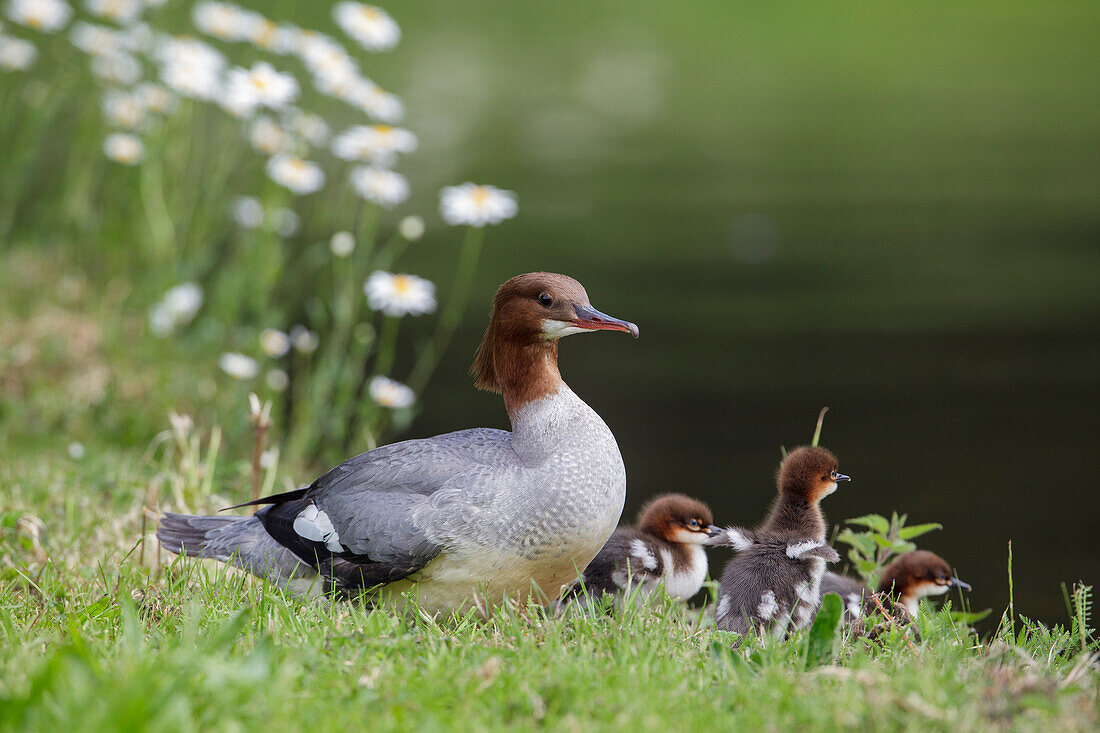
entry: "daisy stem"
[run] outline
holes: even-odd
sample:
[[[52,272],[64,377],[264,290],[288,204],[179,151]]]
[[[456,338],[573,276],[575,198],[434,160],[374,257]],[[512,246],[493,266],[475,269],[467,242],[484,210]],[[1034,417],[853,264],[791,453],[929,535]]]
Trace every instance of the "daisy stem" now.
[[[392,368],[395,355],[397,335],[401,318],[390,316],[385,316],[380,331],[375,369],[377,375],[387,376]]]
[[[453,337],[463,315],[474,276],[476,272],[484,236],[484,228],[468,227],[460,253],[454,285],[451,295],[441,315],[433,338],[424,347],[417,362],[410,375],[408,385],[417,395],[423,389]]]
[[[162,162],[158,153],[150,156],[140,165],[139,178],[139,185],[142,203],[152,235],[154,254],[156,260],[163,262],[167,254],[175,251],[175,233],[172,218],[166,203],[162,182]]]
[[[375,269],[388,270],[403,253],[408,244],[408,240],[401,236],[400,233],[395,231],[383,245],[379,250],[376,256],[374,264]]]

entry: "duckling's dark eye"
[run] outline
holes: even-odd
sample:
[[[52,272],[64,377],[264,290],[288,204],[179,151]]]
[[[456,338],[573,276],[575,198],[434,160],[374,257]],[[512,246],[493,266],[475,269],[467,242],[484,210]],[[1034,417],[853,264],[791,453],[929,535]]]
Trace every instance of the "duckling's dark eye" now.
[[[829,478],[835,480],[837,476],[837,471],[834,469],[830,471]]]
[[[538,302],[544,307],[550,308],[553,304],[553,300],[551,296],[547,293],[543,293],[538,296]]]
[[[698,519],[693,519],[688,522],[688,526],[693,529],[699,528],[700,524],[700,523]]]

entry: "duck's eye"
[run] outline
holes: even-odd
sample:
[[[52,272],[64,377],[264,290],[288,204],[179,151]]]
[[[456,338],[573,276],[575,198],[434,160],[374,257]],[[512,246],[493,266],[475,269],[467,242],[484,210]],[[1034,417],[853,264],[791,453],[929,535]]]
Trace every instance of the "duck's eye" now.
[[[829,478],[835,480],[837,476],[837,473],[835,469],[834,469],[830,471]]]
[[[699,528],[700,524],[700,523],[698,519],[693,519],[688,522],[688,526],[693,529]]]
[[[553,300],[549,293],[543,293],[538,296],[538,302],[544,307],[551,307],[553,304]]]

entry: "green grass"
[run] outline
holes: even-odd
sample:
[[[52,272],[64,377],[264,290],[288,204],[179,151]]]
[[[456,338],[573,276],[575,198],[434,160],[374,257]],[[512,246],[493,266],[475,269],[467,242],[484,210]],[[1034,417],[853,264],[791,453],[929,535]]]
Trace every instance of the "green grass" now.
[[[845,635],[834,659],[828,638],[811,643],[805,633],[782,643],[750,643],[733,652],[731,636],[713,629],[708,613],[664,599],[609,615],[545,616],[538,607],[501,609],[486,621],[473,615],[432,620],[328,599],[306,601],[220,565],[159,557],[152,542],[142,548],[143,513],[148,487],[170,479],[175,461],[129,450],[107,451],[73,462],[32,451],[0,465],[0,729],[17,730],[234,730],[276,725],[286,729],[475,730],[546,727],[565,730],[694,728],[827,730],[851,726],[879,729],[976,730],[999,729],[1092,729],[1100,703],[1095,648],[1086,623],[1051,629],[1017,618],[1015,635],[1007,620],[992,639],[980,640],[941,611],[922,614],[916,639],[890,633],[873,642]],[[216,488],[198,509],[207,510],[219,502]]]

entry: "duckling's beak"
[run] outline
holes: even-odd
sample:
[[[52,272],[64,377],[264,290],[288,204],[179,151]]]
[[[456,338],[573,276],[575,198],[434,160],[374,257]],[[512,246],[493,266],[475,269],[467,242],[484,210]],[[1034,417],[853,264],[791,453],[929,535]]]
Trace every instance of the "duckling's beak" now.
[[[713,538],[721,534],[723,530],[719,527],[715,525],[709,525],[706,529],[707,534],[709,538]]]
[[[852,479],[848,476],[843,474],[837,473],[835,481],[840,482],[849,481]]]
[[[587,330],[603,330],[620,331],[630,333],[636,339],[639,335],[639,328],[633,323],[612,317],[600,312],[589,305],[578,304],[574,303],[574,307],[577,317],[571,325]]]
[[[949,587],[958,587],[968,591],[972,590],[971,586],[967,583],[961,580],[956,577],[952,576],[949,583]]]

